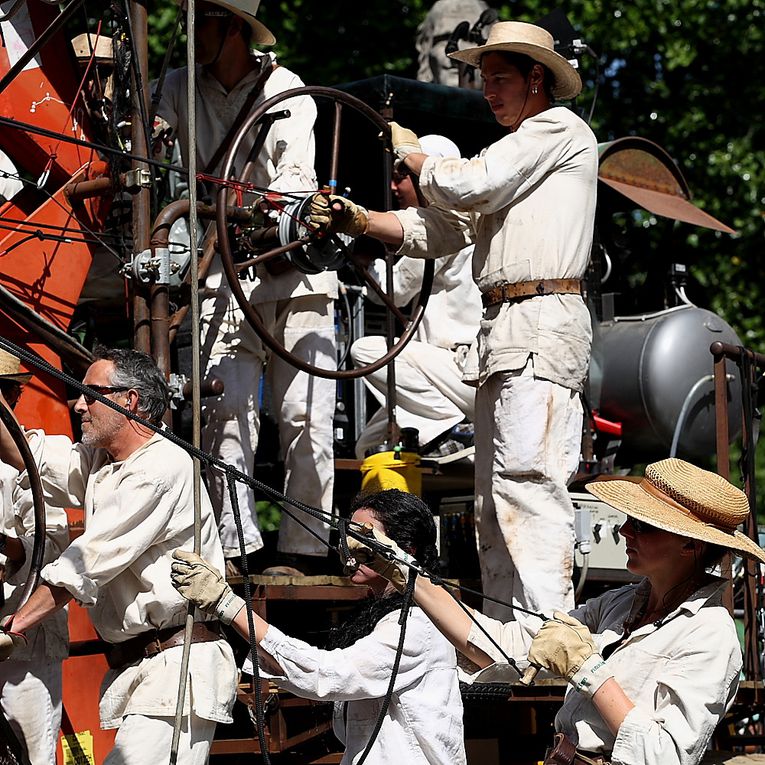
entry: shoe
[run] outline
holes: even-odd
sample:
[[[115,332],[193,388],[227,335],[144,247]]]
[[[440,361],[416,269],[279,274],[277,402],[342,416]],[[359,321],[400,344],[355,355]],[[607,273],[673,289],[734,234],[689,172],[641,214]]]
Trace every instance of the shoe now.
[[[475,452],[474,441],[474,427],[471,422],[463,421],[426,444],[421,449],[421,455],[422,459],[438,462],[442,464],[465,458]]]

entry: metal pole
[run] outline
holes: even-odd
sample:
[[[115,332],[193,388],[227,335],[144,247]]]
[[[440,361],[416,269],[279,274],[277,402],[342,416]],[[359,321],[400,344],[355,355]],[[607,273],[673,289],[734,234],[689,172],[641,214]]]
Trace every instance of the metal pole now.
[[[149,102],[148,54],[147,35],[147,15],[146,0],[131,0],[130,5],[131,24],[134,37],[134,50],[137,58],[136,65],[140,73],[144,92],[143,104]],[[132,215],[134,255],[149,248],[151,217],[151,189],[141,188],[133,199]],[[137,286],[133,298],[134,348],[147,353],[151,352],[150,310],[147,292]],[[135,96],[133,100],[131,136],[131,149],[134,154],[141,157],[149,157],[149,150],[140,105],[141,101],[137,93],[138,84],[134,72],[132,80]],[[144,163],[135,162],[133,166],[134,171],[149,167]]]

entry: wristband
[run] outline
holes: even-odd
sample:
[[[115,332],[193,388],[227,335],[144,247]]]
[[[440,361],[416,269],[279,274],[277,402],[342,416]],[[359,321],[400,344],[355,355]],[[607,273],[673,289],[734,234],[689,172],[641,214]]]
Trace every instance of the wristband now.
[[[613,677],[613,673],[605,661],[599,654],[595,653],[585,660],[578,670],[569,677],[569,681],[576,691],[590,698],[594,695],[599,688],[609,679]]]
[[[215,606],[215,614],[220,621],[229,626],[245,605],[245,601],[229,588],[221,597]]]

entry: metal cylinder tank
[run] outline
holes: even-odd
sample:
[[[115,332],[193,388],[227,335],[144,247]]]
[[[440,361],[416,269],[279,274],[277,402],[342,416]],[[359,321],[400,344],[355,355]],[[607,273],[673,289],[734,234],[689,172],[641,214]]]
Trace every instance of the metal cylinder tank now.
[[[741,344],[733,329],[713,312],[693,306],[684,305],[652,314],[616,318],[598,325],[593,353],[593,380],[600,389],[599,407],[603,417],[623,423],[622,449],[633,459],[654,459],[669,456],[678,420],[683,415],[676,454],[691,458],[712,455],[715,451],[715,430],[713,357],[709,349],[712,342],[719,341],[736,345]],[[741,384],[738,368],[728,362],[729,437],[732,441],[740,431]]]

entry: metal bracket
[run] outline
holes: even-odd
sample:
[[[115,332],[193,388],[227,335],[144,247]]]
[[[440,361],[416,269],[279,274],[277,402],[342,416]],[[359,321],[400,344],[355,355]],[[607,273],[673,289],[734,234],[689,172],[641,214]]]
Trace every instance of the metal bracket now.
[[[135,168],[135,169],[125,172],[123,176],[123,182],[125,190],[129,192],[137,191],[143,188],[151,188],[151,174],[149,170],[144,168]]]
[[[171,251],[167,248],[157,248],[153,251],[149,249],[133,255],[131,260],[123,267],[122,273],[137,283],[148,284],[152,283],[156,284],[167,285],[172,288],[180,288],[190,265],[190,255],[188,251],[177,252]]]

